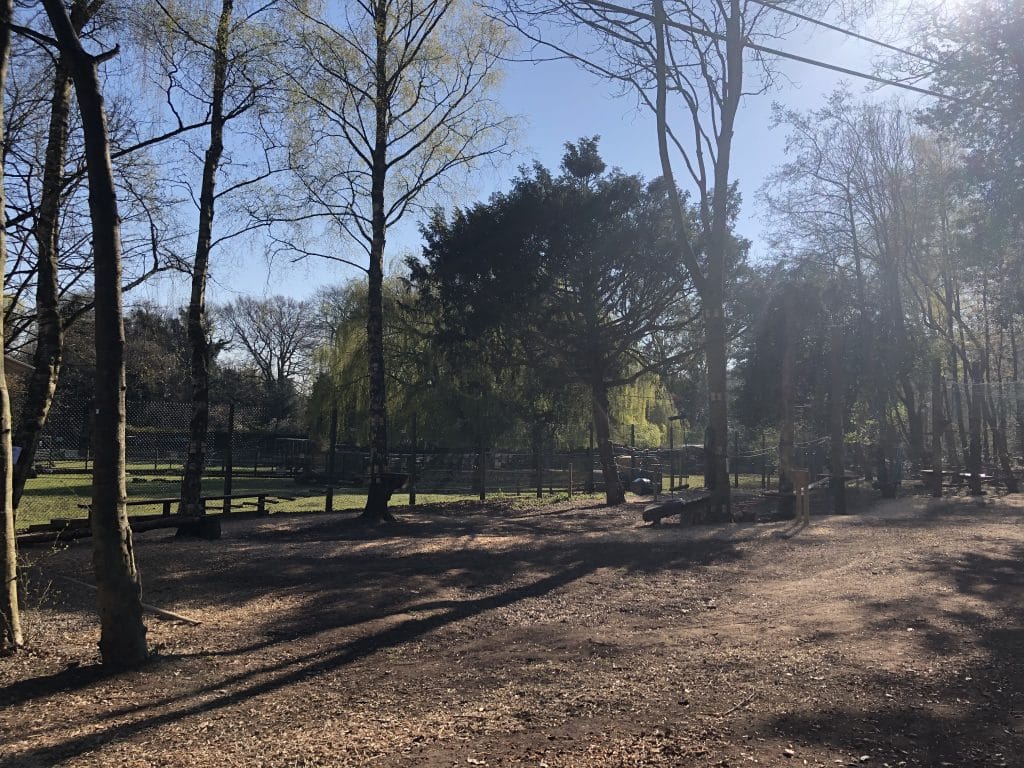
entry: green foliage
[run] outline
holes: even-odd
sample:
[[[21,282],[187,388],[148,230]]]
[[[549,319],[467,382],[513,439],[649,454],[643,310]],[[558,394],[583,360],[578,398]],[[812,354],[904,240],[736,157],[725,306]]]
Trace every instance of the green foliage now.
[[[966,0],[955,13],[936,23],[924,44],[930,56],[939,62],[932,75],[934,87],[955,98],[938,101],[925,113],[930,124],[947,132],[970,150],[969,174],[986,186],[987,205],[996,207],[1003,217],[1018,218],[1024,199],[1024,124],[1020,119],[1024,103],[1024,76],[1021,69],[1021,52],[1024,48],[1024,3],[1020,0]]]
[[[471,344],[490,347],[491,367],[523,365],[553,369],[547,378],[586,385],[622,386],[651,371],[665,371],[681,361],[666,341],[684,325],[677,304],[687,302],[687,279],[674,255],[665,189],[660,182],[645,184],[642,179],[616,170],[605,172],[593,138],[568,146],[560,177],[538,165],[522,170],[509,192],[496,194],[487,202],[454,212],[449,221],[439,212],[423,230],[427,242],[422,261],[410,261],[411,279],[421,292],[421,302],[435,311],[439,343],[451,350]]]

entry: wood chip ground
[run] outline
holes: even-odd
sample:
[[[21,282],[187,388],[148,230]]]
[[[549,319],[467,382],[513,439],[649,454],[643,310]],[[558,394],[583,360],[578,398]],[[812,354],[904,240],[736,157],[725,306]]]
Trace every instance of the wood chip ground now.
[[[429,506],[382,528],[361,528],[345,517],[280,516],[225,525],[222,541],[179,541],[166,531],[139,534],[136,547],[147,602],[203,621],[200,626],[148,619],[154,661],[142,670],[107,677],[98,669],[93,594],[59,576],[91,580],[87,541],[59,551],[26,550],[29,652],[0,660],[0,766],[646,766],[1024,766],[1024,502],[1007,499],[897,499],[852,516],[815,518],[806,530],[787,523],[644,527],[637,504],[608,509],[586,499],[531,507],[502,503]]]

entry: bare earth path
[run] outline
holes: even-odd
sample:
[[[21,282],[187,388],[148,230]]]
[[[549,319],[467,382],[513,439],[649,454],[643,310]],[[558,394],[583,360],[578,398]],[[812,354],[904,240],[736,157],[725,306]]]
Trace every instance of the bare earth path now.
[[[200,626],[150,620],[150,637],[160,656],[143,671],[103,678],[95,668],[93,595],[60,577],[89,578],[87,544],[54,553],[31,549],[32,654],[0,660],[0,765],[9,766],[661,766],[715,765],[1024,766],[1024,502],[903,499],[852,517],[815,519],[806,531],[786,524],[642,528],[635,504],[609,510],[578,501],[528,509],[499,504],[434,507],[385,530],[361,530],[342,517],[280,517],[228,524],[220,542],[177,542],[161,531],[137,537],[147,601],[203,620]]]

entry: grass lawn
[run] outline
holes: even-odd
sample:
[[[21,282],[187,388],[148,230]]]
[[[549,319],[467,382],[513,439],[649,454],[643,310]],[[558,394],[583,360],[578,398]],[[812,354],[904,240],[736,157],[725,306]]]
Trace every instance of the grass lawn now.
[[[91,494],[91,479],[89,474],[53,473],[30,479],[18,510],[17,527],[23,529],[36,524],[46,523],[55,518],[85,518],[88,514],[83,506],[89,502]],[[326,490],[323,486],[298,485],[288,477],[237,477],[233,479],[232,495],[268,494],[268,506],[271,512],[310,512],[325,510]],[[144,468],[136,466],[129,476],[127,487],[129,500],[176,498],[180,491],[180,479],[175,472],[153,473],[151,465],[148,472],[137,471]],[[334,490],[333,508],[337,511],[362,509],[367,496],[362,488],[342,487]],[[417,505],[479,498],[475,494],[457,493],[431,493],[417,492]],[[212,477],[203,480],[203,493],[207,496],[223,495],[223,477]],[[132,506],[130,514],[154,514],[161,511],[161,504],[151,506]],[[408,505],[408,493],[398,492],[392,496],[392,506]],[[249,506],[236,506],[234,511],[251,511],[255,506],[254,499]],[[488,498],[501,498],[515,495],[490,492]],[[212,503],[210,512],[220,511],[220,504]],[[532,493],[523,492],[522,499],[534,498]]]
[[[89,474],[78,472],[43,474],[30,480],[18,511],[17,525],[20,530],[56,518],[84,518],[91,493],[91,479]],[[305,512],[320,511],[325,508],[325,488],[321,486],[301,485],[286,477],[255,477],[235,476],[231,493],[239,495],[263,493],[269,496],[268,506],[272,512]],[[129,466],[128,497],[133,500],[175,498],[181,490],[177,464],[172,470],[153,472],[151,464],[133,464]],[[338,511],[363,508],[366,496],[363,488],[341,487],[335,489],[333,508]],[[417,503],[425,504],[478,498],[476,494],[455,491],[430,493],[421,491],[417,493]],[[223,494],[223,477],[208,477],[203,482],[203,495],[214,496]],[[488,498],[520,498],[527,500],[535,498],[533,489],[523,488],[519,494],[490,489]],[[761,475],[741,475],[739,488],[748,491],[760,490]],[[677,476],[677,485],[689,482],[691,488],[700,488],[704,482],[701,475]],[[153,514],[161,511],[161,504],[151,506],[132,506],[130,514]],[[408,493],[398,492],[392,497],[392,506],[408,505]],[[256,505],[254,500],[247,506],[237,506],[234,511],[249,511]],[[565,488],[555,485],[555,495],[565,496]],[[214,503],[210,511],[220,511],[219,504]],[[668,487],[667,475],[663,486]],[[545,496],[550,496],[546,487]]]

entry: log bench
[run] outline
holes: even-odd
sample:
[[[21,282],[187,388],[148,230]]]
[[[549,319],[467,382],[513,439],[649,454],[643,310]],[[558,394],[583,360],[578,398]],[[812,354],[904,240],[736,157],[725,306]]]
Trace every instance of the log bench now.
[[[697,516],[708,508],[711,498],[711,494],[707,493],[683,499],[679,498],[669,499],[649,505],[644,509],[642,517],[645,522],[649,522],[658,526],[664,518],[679,515],[681,524],[685,522],[685,515],[689,514],[691,524]]]

